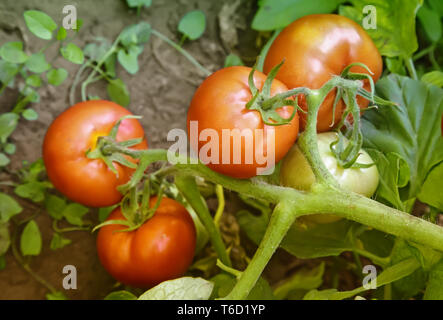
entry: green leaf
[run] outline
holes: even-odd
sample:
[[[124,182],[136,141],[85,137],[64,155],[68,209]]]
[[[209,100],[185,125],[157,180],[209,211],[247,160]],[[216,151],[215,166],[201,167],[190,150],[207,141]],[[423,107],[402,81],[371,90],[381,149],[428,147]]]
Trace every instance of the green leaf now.
[[[89,210],[88,208],[76,203],[71,203],[73,204],[69,204],[64,208],[63,213],[63,215],[70,224],[78,226],[82,226],[83,224],[82,218]]]
[[[211,295],[214,284],[202,278],[182,277],[174,280],[165,281],[142,294],[137,300],[207,300]]]
[[[440,209],[438,210],[443,211],[443,199],[442,195],[443,185],[443,161],[431,171],[428,176],[423,185],[419,194],[418,195],[418,199],[422,202],[426,203],[434,207]]]
[[[7,251],[10,245],[10,238],[8,224],[7,222],[0,222],[0,261],[2,257],[4,260],[4,255]],[[2,269],[0,266],[0,270]],[[1,260],[0,263],[1,265]]]
[[[60,41],[60,40],[64,40],[67,36],[67,32],[65,28],[64,27],[60,27],[57,34],[56,39]]]
[[[130,8],[137,8],[142,6],[149,7],[151,6],[152,2],[152,0],[127,0],[127,3]]]
[[[33,87],[40,87],[41,85],[41,78],[37,75],[30,75],[26,80],[26,84]]]
[[[334,11],[340,3],[345,2],[344,0],[263,0],[258,2],[259,8],[252,22],[252,28],[261,31],[266,31],[273,30],[285,27],[295,20],[304,16],[311,14],[326,13],[330,13]]]
[[[62,68],[57,68],[59,69],[52,69],[47,73],[47,77],[49,84],[56,86],[57,86],[63,83],[67,77],[68,75],[68,73],[66,69]]]
[[[60,234],[58,233],[54,233],[53,236],[52,240],[51,238],[50,248],[51,250],[55,250],[60,249],[72,243],[72,240],[69,239],[64,237]]]
[[[138,62],[138,56],[141,52],[140,48],[134,45],[130,46],[128,52],[124,49],[123,48],[119,50],[117,55],[119,63],[131,74],[133,74],[137,73],[139,69]]]
[[[419,267],[419,263],[413,258],[405,260],[392,266],[387,268],[381,273],[377,277],[377,287],[380,287],[390,283],[394,282],[407,276],[414,272]],[[321,291],[315,290],[311,290],[304,298],[304,300],[341,300],[350,298],[358,294],[367,290],[363,286],[353,290],[340,292],[335,289],[329,289]]]
[[[42,202],[44,200],[45,196],[45,192],[47,188],[48,187],[46,183],[37,181],[30,181],[32,182],[25,183],[18,186],[14,190],[17,195],[23,198],[29,199],[36,203]]]
[[[124,107],[128,106],[130,102],[130,99],[128,90],[125,84],[120,78],[113,80],[108,84],[107,89],[108,94],[111,99],[111,100]]]
[[[46,60],[45,54],[43,53],[34,53],[36,54],[32,54],[26,62],[26,66],[29,70],[30,71],[38,74],[47,71],[51,66]]]
[[[62,292],[58,291],[54,293],[50,293],[46,294],[46,299],[49,300],[67,300],[67,298]]]
[[[224,65],[225,69],[226,67],[235,66],[243,66],[244,64],[241,59],[237,55],[233,54],[229,54],[225,59]]]
[[[79,32],[81,28],[83,25],[83,19],[77,19],[76,21],[76,25],[75,29],[72,29],[76,32]]]
[[[209,280],[214,283],[214,288],[212,292],[211,299],[222,298],[229,294],[235,285],[237,281],[233,275],[224,273],[220,273]],[[260,277],[257,282],[255,286],[253,287],[246,300],[275,300],[272,290],[268,283],[264,278]]]
[[[24,17],[26,24],[28,28],[33,34],[42,39],[48,40],[52,39],[52,35],[53,31],[57,28],[57,26],[53,19],[45,13],[40,11],[33,10],[29,10],[24,12]]]
[[[439,13],[429,8],[425,5],[420,7],[417,13],[417,16],[427,36],[431,42],[437,42],[441,38],[442,34],[442,28],[443,28]]]
[[[37,224],[34,220],[30,220],[26,225],[22,233],[20,241],[20,248],[23,256],[31,255],[32,256],[36,256],[40,254],[42,246],[42,240],[39,228]]]
[[[140,22],[140,23],[128,26],[120,34],[119,38],[121,42],[124,47],[128,48],[134,45],[141,45],[145,43],[149,40],[151,32],[151,27],[149,23],[145,22]]]
[[[6,143],[6,140],[15,129],[18,123],[19,117],[20,116],[15,113],[4,113],[0,115],[0,143]]]
[[[428,0],[428,2],[431,8],[438,13],[440,17],[443,17],[443,2],[442,2],[439,0]]]
[[[109,215],[118,205],[116,205],[112,206],[99,208],[98,213],[98,218],[100,223],[104,222],[108,217]]]
[[[291,295],[291,292],[298,291],[302,291],[305,293],[310,290],[317,289],[323,282],[323,276],[325,268],[325,263],[323,262],[316,267],[312,269],[304,268],[300,270],[295,273],[288,279],[282,284],[275,288],[274,293],[275,297],[279,300],[284,299]]]
[[[84,61],[84,55],[82,50],[76,45],[72,43],[70,43],[64,47],[60,49],[60,51],[63,57],[67,60],[75,64],[82,64]]]
[[[406,75],[406,70],[402,58],[397,57],[389,58],[391,57],[386,57],[385,59],[388,70],[392,73],[396,73],[400,75]]]
[[[14,82],[15,75],[17,74],[19,69],[18,65],[2,60],[0,60],[0,82],[8,86],[12,86]]]
[[[33,121],[38,119],[38,113],[33,109],[29,108],[24,111],[23,111],[22,115],[26,120]]]
[[[21,42],[6,42],[0,49],[0,57],[6,61],[6,62],[19,64],[23,63],[27,61],[28,57],[24,51],[23,50],[23,43]]]
[[[4,153],[0,152],[0,167],[2,167],[7,166],[10,162],[10,160]]]
[[[377,189],[376,196],[377,199],[383,198],[399,210],[406,210],[406,205],[402,200],[400,196],[399,189],[406,186],[410,178],[409,168],[407,162],[399,155],[393,152],[388,153],[386,156],[380,151],[373,149],[367,149],[367,151],[377,166],[380,176],[380,181]]]
[[[105,297],[104,300],[137,300],[137,298],[135,295],[130,292],[123,290],[118,291],[112,292]]]
[[[364,30],[370,35],[381,54],[381,55],[391,57],[401,56],[406,58],[411,57],[413,52],[417,51],[418,45],[415,30],[415,25],[416,13],[423,0],[411,0],[407,1],[399,0],[392,0],[388,1],[382,0],[373,0],[369,3],[376,8],[376,29],[370,29]],[[350,0],[354,7],[346,6],[340,6],[339,13],[351,19],[360,24],[364,21],[365,15],[362,9],[369,4],[367,0]]]
[[[298,223],[293,224],[281,244],[282,248],[299,258],[305,259],[329,256],[336,256],[345,251],[352,250],[354,247],[349,236],[353,223],[347,220],[341,220],[334,223],[312,225],[308,227],[305,225]],[[264,214],[257,216],[245,210],[240,210],[236,216],[240,227],[245,231],[247,235],[254,243],[259,244],[265,232],[268,223],[268,219]]]
[[[421,77],[421,81],[423,81],[423,82],[437,86],[441,88],[443,87],[443,72],[439,71],[432,71],[427,73],[426,73]]]
[[[443,259],[437,264],[436,264],[429,274],[429,278],[424,296],[424,300],[443,300],[443,285],[442,287],[443,279]]]
[[[416,80],[396,75],[391,75],[378,81],[376,88],[376,92],[380,97],[398,103],[397,107],[383,107],[366,111],[362,118],[362,129],[364,140],[364,147],[376,149],[384,154],[395,153],[405,161],[409,168],[410,179],[407,185],[399,184],[401,200],[405,202],[414,200],[419,193],[431,169],[438,164],[443,161],[443,139],[441,135],[441,119],[443,115],[443,90]]]
[[[195,40],[199,38],[204,33],[206,26],[206,18],[203,12],[199,10],[189,12],[184,16],[183,16],[179,23],[178,27],[178,31],[187,36],[191,40]]]
[[[16,150],[16,148],[15,144],[11,143],[6,143],[8,144],[5,144],[4,148],[4,152],[10,155],[14,154]]]
[[[21,206],[17,203],[18,202],[8,195],[0,192],[0,223],[4,223],[9,221],[10,218],[18,214],[23,210]]]
[[[63,199],[57,196],[53,195],[48,195],[45,200],[45,207],[49,214],[53,219],[60,220],[63,218],[63,212],[66,206],[66,201]]]

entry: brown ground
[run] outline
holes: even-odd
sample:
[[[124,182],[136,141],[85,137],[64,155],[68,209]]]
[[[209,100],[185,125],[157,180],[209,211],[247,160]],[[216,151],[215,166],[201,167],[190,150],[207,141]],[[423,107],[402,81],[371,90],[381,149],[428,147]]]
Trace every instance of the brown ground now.
[[[202,38],[193,42],[187,42],[184,46],[200,63],[213,72],[223,66],[225,56],[231,52],[239,54],[249,65],[257,54],[255,43],[257,35],[247,27],[254,11],[254,1],[242,0],[217,1],[199,0],[153,0],[153,5],[148,9],[143,9],[140,17],[126,6],[124,0],[107,0],[97,1],[87,0],[67,1],[45,0],[2,0],[0,4],[0,44],[18,39],[21,33],[17,29],[26,30],[22,14],[27,9],[42,10],[54,18],[59,25],[62,20],[62,9],[65,4],[73,4],[77,7],[78,17],[83,20],[84,24],[75,42],[82,47],[97,35],[113,40],[124,27],[135,22],[139,19],[147,21],[156,29],[177,42],[180,37],[175,30],[179,20],[189,10],[199,9],[205,12],[207,19],[207,28]],[[198,70],[172,48],[157,38],[152,37],[139,58],[140,71],[133,77],[120,68],[118,72],[128,86],[131,96],[130,111],[143,117],[142,122],[146,130],[150,147],[157,148],[168,146],[166,135],[171,128],[185,128],[186,110],[195,90],[203,78]],[[30,265],[36,273],[72,299],[101,299],[112,290],[115,282],[104,270],[98,260],[95,247],[95,236],[87,232],[72,232],[66,235],[74,242],[65,248],[55,251],[48,249],[52,235],[51,220],[44,212],[36,218],[43,236],[43,250],[41,255],[33,259]],[[61,87],[44,86],[40,91],[41,102],[31,106],[41,115],[36,122],[22,121],[11,138],[17,146],[17,152],[12,158],[11,170],[19,169],[23,160],[33,161],[41,157],[41,147],[45,131],[52,120],[69,106],[68,92],[78,67],[59,58],[55,62],[55,66],[67,68],[70,76]],[[44,299],[47,289],[37,282],[18,265],[9,250],[6,269],[0,272],[0,299]],[[296,268],[301,262],[280,251],[265,273],[272,284],[281,279],[289,269]],[[78,273],[78,289],[67,291],[62,290],[62,267],[69,264],[76,266]],[[15,101],[17,93],[8,89],[0,98],[0,113],[7,112]],[[26,51],[34,53],[44,43],[31,34],[25,32]],[[106,98],[106,90],[102,83],[89,88],[89,92]],[[22,201],[22,205],[25,209],[23,216],[32,215],[38,207]],[[10,180],[10,175],[2,173],[0,180]],[[10,188],[1,188],[2,192],[11,192]],[[56,55],[54,50],[48,53],[49,57]],[[225,15],[220,18],[220,11]]]

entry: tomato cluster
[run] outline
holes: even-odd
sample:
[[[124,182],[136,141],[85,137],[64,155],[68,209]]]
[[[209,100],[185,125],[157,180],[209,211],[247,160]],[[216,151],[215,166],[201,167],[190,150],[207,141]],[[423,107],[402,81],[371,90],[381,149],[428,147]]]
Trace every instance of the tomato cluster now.
[[[263,164],[262,157],[269,157],[272,151],[274,164],[282,160],[281,185],[308,191],[316,180],[309,165],[295,142],[299,133],[299,127],[304,128],[307,115],[296,111],[292,97],[285,101],[274,110],[275,114],[287,122],[277,125],[248,103],[260,98],[252,88],[271,97],[296,87],[319,88],[335,75],[339,75],[350,63],[362,63],[370,68],[374,82],[378,79],[382,70],[382,60],[373,42],[361,27],[347,18],[330,14],[306,16],[294,22],[283,30],[272,44],[264,63],[264,73],[255,71],[250,79],[251,68],[238,66],[221,69],[207,78],[196,91],[187,114],[188,134],[192,135],[192,124],[197,123],[197,142],[191,144],[199,154],[213,159],[207,165],[214,171],[236,178],[249,178],[257,175]],[[109,101],[98,100],[79,103],[71,107],[54,120],[46,134],[43,147],[43,156],[49,178],[56,188],[70,199],[88,206],[99,207],[114,205],[121,201],[122,195],[116,187],[129,182],[134,169],[116,162],[114,164],[117,174],[100,158],[87,157],[88,152],[94,151],[100,138],[108,136],[114,126],[123,117],[131,114],[128,110]],[[107,224],[100,229],[97,240],[98,255],[105,269],[118,280],[126,284],[139,287],[151,287],[162,281],[177,277],[185,273],[193,259],[196,240],[195,226],[191,217],[184,207],[173,199],[162,198],[154,214],[137,229],[129,231],[121,224]],[[323,162],[342,188],[368,196],[374,193],[378,183],[378,173],[375,166],[367,168],[341,168],[330,150],[330,144],[338,137],[333,133],[318,134],[318,145]],[[329,131],[340,121],[345,106],[343,101],[339,101],[334,114],[333,108],[336,92],[332,91],[324,100],[318,114],[317,128],[319,132]],[[140,138],[141,142],[130,148],[136,150],[148,149],[142,125],[135,118],[125,118],[120,124],[116,137],[117,142]],[[266,85],[266,74],[284,60],[285,62],[270,85]],[[107,221],[126,219],[118,207],[111,214]],[[363,149],[357,161],[368,164],[373,162]],[[297,99],[302,109],[307,110],[306,98],[301,94]],[[354,65],[351,72],[368,73],[366,69]],[[357,104],[364,109],[369,102],[360,97]],[[211,142],[214,147],[208,150],[206,143],[213,139],[220,139]],[[326,217],[322,222],[332,222],[336,217]],[[240,132],[240,141],[234,137],[233,131]],[[365,79],[362,87],[369,89],[369,82]],[[158,200],[154,197],[150,201],[150,208]],[[223,145],[223,138],[226,134],[228,146]],[[130,157],[125,158],[133,163],[138,163]]]

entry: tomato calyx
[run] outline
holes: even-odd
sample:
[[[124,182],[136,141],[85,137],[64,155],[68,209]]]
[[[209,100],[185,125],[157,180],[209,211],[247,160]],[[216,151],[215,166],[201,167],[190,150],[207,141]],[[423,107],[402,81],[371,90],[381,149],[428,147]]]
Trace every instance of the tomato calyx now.
[[[126,219],[112,220],[108,220],[94,227],[93,232],[98,229],[105,226],[114,224],[127,226],[127,228],[116,231],[117,232],[130,232],[139,228],[154,215],[160,205],[164,191],[164,186],[161,182],[157,192],[157,199],[154,206],[150,207],[149,200],[154,193],[151,187],[151,179],[147,178],[144,183],[144,187],[141,191],[136,187],[132,188],[124,197],[120,205],[122,214]]]
[[[305,112],[299,107],[297,98],[294,100],[288,98],[296,94],[291,92],[287,95],[276,95],[271,98],[271,85],[284,61],[283,61],[273,68],[268,75],[261,91],[255,86],[254,79],[254,73],[256,70],[256,64],[254,66],[249,74],[248,81],[249,87],[253,96],[246,105],[247,110],[255,110],[260,113],[263,121],[266,125],[277,126],[289,124],[295,116],[298,110]],[[291,115],[287,118],[283,118],[276,110],[284,106],[293,106],[294,109]],[[299,88],[297,93],[302,93],[305,88]]]
[[[95,147],[86,151],[86,157],[90,159],[99,159],[103,161],[114,174],[118,177],[118,172],[114,164],[114,162],[118,163],[124,166],[134,169],[137,167],[135,163],[131,162],[120,153],[112,152],[107,151],[105,147],[107,145],[107,141],[110,140],[115,141],[117,136],[118,130],[120,126],[122,121],[126,119],[140,119],[142,116],[128,115],[119,119],[116,123],[111,130],[108,135],[96,137],[96,142]],[[115,142],[120,146],[128,148],[139,144],[143,141],[142,137],[119,142]]]

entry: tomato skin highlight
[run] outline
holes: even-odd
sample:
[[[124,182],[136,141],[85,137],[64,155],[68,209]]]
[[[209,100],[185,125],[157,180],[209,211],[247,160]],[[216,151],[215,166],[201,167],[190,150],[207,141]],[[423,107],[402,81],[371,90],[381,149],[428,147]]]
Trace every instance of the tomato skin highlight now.
[[[127,285],[142,288],[150,288],[164,281],[180,277],[184,274],[192,262],[194,256],[196,241],[196,232],[193,220],[184,207],[175,200],[163,197],[155,214],[140,227],[136,230],[127,232],[115,232],[128,227],[121,225],[108,225],[100,228],[97,239],[97,248],[99,259],[106,270],[117,280]],[[119,207],[110,214],[109,219],[125,219]],[[158,197],[151,197],[150,202],[150,208],[155,205]]]
[[[245,159],[246,147],[245,138],[242,139],[241,150],[241,163],[234,163],[233,136],[230,137],[230,147],[229,151],[230,163],[222,163],[223,148],[222,143],[222,130],[227,129],[252,130],[252,153],[264,154],[256,150],[267,150],[267,146],[272,144],[269,130],[275,130],[275,163],[281,160],[296,140],[299,129],[299,118],[297,113],[288,125],[272,126],[265,125],[258,111],[246,109],[246,104],[252,97],[248,82],[248,78],[251,68],[240,66],[234,66],[219,70],[208,77],[200,86],[195,93],[190,105],[187,116],[188,135],[191,139],[190,121],[198,121],[198,137],[204,129],[212,129],[217,132],[219,139],[219,151],[218,164],[210,163],[206,166],[217,172],[236,178],[249,178],[257,175],[257,169],[267,166],[257,162],[255,155],[252,162],[248,164]],[[271,88],[271,96],[288,90],[281,81],[273,80]],[[257,88],[261,90],[267,76],[257,70],[254,74],[254,82]],[[292,114],[293,106],[283,106],[276,111],[284,118],[289,118]],[[207,142],[198,140],[198,153]],[[263,130],[263,139],[255,134],[255,129]]]
[[[120,185],[128,182],[134,170],[114,162],[114,164],[118,172],[118,178],[101,159],[88,159],[85,154],[88,149],[93,149],[96,145],[98,137],[108,135],[111,129],[120,118],[131,114],[128,110],[112,102],[103,100],[92,100],[79,103],[67,109],[54,120],[48,129],[44,139],[43,148],[43,158],[49,179],[58,190],[71,200],[92,207],[103,207],[115,204],[121,200],[122,196],[116,188]],[[121,122],[117,135],[117,142],[142,137],[143,141],[132,149],[147,149],[147,143],[143,128],[137,119],[126,119]],[[129,161],[135,161],[128,157]]]
[[[374,73],[372,77],[375,83],[382,74],[382,59],[378,50],[370,37],[357,23],[343,16],[332,14],[316,14],[303,17],[295,21],[285,28],[277,37],[271,46],[264,63],[264,72],[268,73],[274,66],[285,60],[276,77],[291,89],[297,87],[307,87],[311,89],[318,89],[335,75],[340,75],[344,68],[352,63],[359,62],[364,64]],[[343,100],[338,101],[335,112],[335,119],[333,123],[333,107],[336,91],[333,91],[327,95],[319,110],[317,128],[319,132],[330,131],[332,127],[340,121],[345,107]],[[359,96],[356,99],[361,109],[368,106],[369,101]],[[304,95],[299,95],[299,105],[307,111],[307,104]],[[364,68],[357,66],[351,68],[351,72],[368,73]],[[300,124],[303,130],[306,123],[307,114],[301,113]],[[363,85],[366,90],[370,89],[369,81],[365,80]]]

